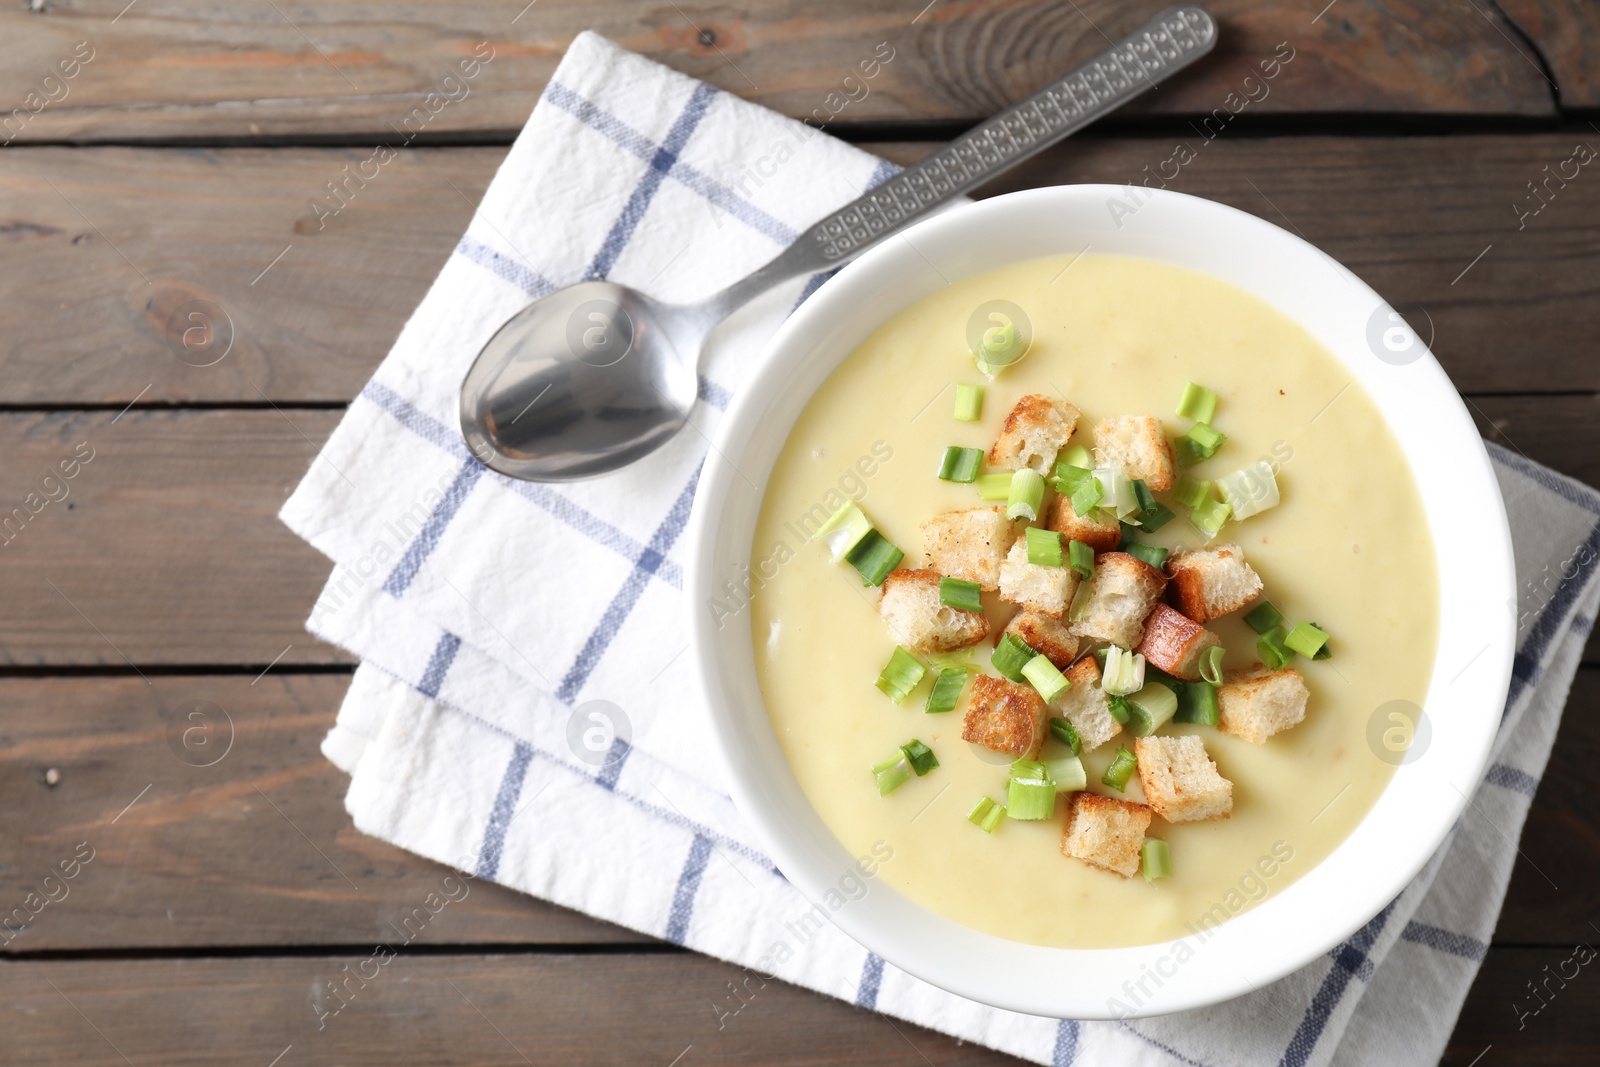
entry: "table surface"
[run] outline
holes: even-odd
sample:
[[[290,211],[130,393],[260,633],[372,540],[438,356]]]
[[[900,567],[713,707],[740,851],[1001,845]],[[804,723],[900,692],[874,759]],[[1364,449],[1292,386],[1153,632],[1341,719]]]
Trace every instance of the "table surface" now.
[[[85,842],[93,862],[0,950],[0,1061],[35,1064],[228,1064],[1001,1063],[1008,1058],[775,982],[719,1023],[733,968],[487,884],[425,931],[390,976],[319,1033],[308,991],[362,958],[438,882],[442,869],[354,831],[341,803],[347,782],[318,752],[355,664],[301,629],[329,565],[276,521],[276,512],[443,263],[568,40],[584,28],[904,163],[1041,85],[1162,7],[1152,2],[766,0],[749,6],[562,0],[450,3],[13,0],[0,22],[0,176],[0,502],[20,505],[81,441],[94,457],[0,552],[0,909],[18,905]],[[1142,182],[1186,143],[1195,156],[1168,185],[1237,206],[1305,236],[1432,325],[1435,350],[1487,436],[1574,476],[1599,484],[1600,173],[1564,161],[1600,141],[1600,6],[1582,1],[1218,0],[1221,46],[1196,69],[984,190],[982,195],[1057,182]],[[1588,1063],[1600,1038],[1600,978],[1573,980],[1518,1025],[1532,983],[1600,931],[1600,806],[1591,785],[1600,748],[1600,656],[1592,642],[1528,819],[1506,908],[1444,1060],[1456,1065]],[[496,50],[469,97],[451,104],[336,217],[319,220],[308,204],[384,139],[480,40]],[[175,757],[169,727],[193,700],[219,704],[231,719],[226,758],[201,768]],[[204,368],[180,361],[183,305],[199,299],[224,308],[236,335],[225,359]],[[896,50],[866,98],[839,105],[850,60],[886,40]],[[1246,80],[1263,57],[1293,53],[1271,83]]]

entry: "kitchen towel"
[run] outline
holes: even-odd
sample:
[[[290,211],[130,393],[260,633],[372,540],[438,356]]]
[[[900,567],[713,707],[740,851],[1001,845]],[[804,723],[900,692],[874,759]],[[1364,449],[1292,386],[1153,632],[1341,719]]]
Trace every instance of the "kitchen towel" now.
[[[1438,1057],[1486,949],[1517,854],[1515,846],[1599,600],[1600,495],[1498,447],[1491,450],[1512,517],[1521,589],[1517,669],[1490,771],[1446,844],[1412,885],[1346,943],[1301,971],[1231,1003],[1167,1018],[1085,1023],[1018,1015],[954,997],[898,971],[833,928],[826,914],[871,886],[851,877],[822,905],[804,900],[765,856],[716,780],[684,653],[681,546],[699,471],[723,415],[775,327],[823,278],[785,284],[736,314],[707,354],[691,426],[649,460],[605,478],[562,486],[513,482],[470,457],[457,428],[457,390],[471,360],[495,329],[530,299],[584,278],[613,278],[674,302],[704,297],[767,261],[816,219],[892,175],[895,167],[821,133],[583,34],[574,41],[437,280],[281,512],[288,526],[336,562],[307,628],[362,659],[323,752],[352,777],[346,803],[357,829],[467,872],[742,966],[745,988],[774,977],[1040,1063],[1257,1065],[1429,1062]],[[846,108],[895,57],[890,45],[868,43],[848,63],[854,88],[823,103],[821,116]],[[740,1001],[707,1007],[720,1024]]]

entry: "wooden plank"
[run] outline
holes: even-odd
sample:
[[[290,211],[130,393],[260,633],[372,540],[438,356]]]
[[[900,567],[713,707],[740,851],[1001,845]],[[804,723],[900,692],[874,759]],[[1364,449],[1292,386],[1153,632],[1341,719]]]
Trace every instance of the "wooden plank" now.
[[[519,14],[517,4],[469,9],[439,0],[376,8],[355,0],[283,4],[270,11],[147,0],[126,11],[112,0],[84,7],[15,7],[0,15],[0,35],[14,45],[0,61],[0,83],[13,124],[0,135],[21,142],[198,138],[389,137],[430,93],[448,92],[457,99],[409,130],[429,139],[469,133],[506,137],[519,128],[573,36],[584,29],[785,114],[855,122],[976,121],[1033,92],[1166,6],[1165,0],[1089,0],[1065,7],[1042,0],[930,5],[783,0],[741,10],[704,4],[672,5],[642,13],[631,3],[548,0]],[[1504,18],[1494,11],[1398,0],[1348,0],[1317,18],[1302,4],[1220,0],[1209,6],[1223,24],[1219,49],[1198,68],[1134,106],[1135,113],[1208,114],[1283,44],[1293,59],[1257,107],[1266,113],[1435,112],[1450,114],[1552,115],[1553,95],[1538,68],[1517,51]],[[869,81],[845,83],[882,43],[887,60]],[[489,57],[466,82],[443,81],[474,56]]]
[[[33,405],[126,402],[193,401],[343,402],[359,391],[457,241],[505,150],[496,148],[409,151],[320,229],[307,200],[362,153],[335,149],[41,149],[0,154],[0,180],[12,212],[0,225],[0,273],[12,280],[14,298],[0,306],[0,403]],[[1521,228],[1510,205],[1527,182],[1568,157],[1571,137],[1564,134],[1367,139],[1340,137],[1245,138],[1223,134],[1211,142],[1188,136],[1196,156],[1169,187],[1220,200],[1304,234],[1409,312],[1424,309],[1419,331],[1430,325],[1436,351],[1460,388],[1472,392],[1600,390],[1600,363],[1586,354],[1600,323],[1600,194],[1575,181]],[[1049,152],[984,191],[989,194],[1045,184],[1142,181],[1175,156],[1176,138],[1083,138]],[[196,354],[182,345],[194,309],[224,320],[197,300],[218,305],[231,325],[233,348],[210,366],[223,335]],[[908,163],[934,147],[921,143],[868,146]]]
[[[355,831],[341,801],[350,781],[321,755],[319,747],[348,685],[348,676],[284,675],[277,668],[265,676],[156,676],[148,686],[138,678],[0,678],[0,804],[8,829],[0,844],[0,956],[79,950],[308,945],[370,947],[374,940],[413,937],[417,945],[490,942],[501,944],[641,942],[643,937],[488,883],[454,883],[440,890],[449,870]],[[425,926],[404,923],[430,891],[457,898]],[[93,857],[63,883],[59,864]]]
[[[1600,7],[1575,0],[1496,0],[1495,6],[1529,42],[1519,43],[1524,50],[1534,52],[1543,61],[1558,85],[1558,99],[1561,107],[1571,109],[1592,109],[1600,107],[1600,83],[1595,72],[1600,69]]]
[[[26,962],[0,968],[0,1001],[7,1009],[7,1050],[21,1063],[45,1067],[126,1061],[183,1067],[219,1064],[261,1067],[283,1053],[282,1067],[319,1062],[390,1067],[401,1064],[478,1065],[740,1064],[802,1067],[866,1063],[895,1067],[1014,1064],[1019,1061],[774,981],[766,983],[726,964],[691,955],[551,956],[407,955],[403,950],[380,966],[355,953],[299,958],[112,960]],[[1491,948],[1442,1062],[1449,1067],[1508,1062],[1536,1066],[1589,1063],[1600,1036],[1600,986],[1587,966],[1551,999],[1518,1031],[1517,1006],[1531,1004],[1526,982],[1540,981],[1572,957],[1570,948]],[[321,1012],[338,1003],[325,986],[362,970],[378,976],[362,984],[350,978],[343,1008],[318,1024]],[[1477,1060],[1492,1043],[1494,1059]]]

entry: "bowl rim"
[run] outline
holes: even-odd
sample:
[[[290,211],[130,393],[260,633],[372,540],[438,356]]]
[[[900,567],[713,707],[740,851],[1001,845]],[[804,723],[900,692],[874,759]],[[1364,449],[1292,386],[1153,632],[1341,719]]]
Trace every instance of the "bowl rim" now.
[[[917,978],[982,1004],[1050,1018],[1105,1019],[1165,1014],[1229,1000],[1301,968],[1382,915],[1444,841],[1483,775],[1508,691],[1516,640],[1514,564],[1505,509],[1485,446],[1455,389],[1427,347],[1401,365],[1379,358],[1367,328],[1389,305],[1355,276],[1305,240],[1247,212],[1187,194],[1104,184],[1027,189],[947,210],[876,246],[825,282],[778,330],[726,413],[703,470],[691,517],[684,591],[696,683],[731,798],[776,866],[812,903],[819,903],[853,861],[805,799],[776,741],[756,681],[748,619],[726,631],[711,608],[729,574],[749,579],[755,517],[777,452],[815,388],[871,330],[950,280],[1052,253],[1034,247],[1139,255],[1204,271],[1264,300],[1308,329],[1366,389],[1399,441],[1423,500],[1439,569],[1440,631],[1423,715],[1435,725],[1427,751],[1399,766],[1371,809],[1333,851],[1289,885],[1217,925],[1172,942],[1117,948],[1045,948],[985,934],[938,915],[882,884],[830,916],[835,925],[871,952]],[[1348,288],[1330,302],[1311,276],[1327,268],[1343,271]],[[1464,559],[1475,563],[1471,595],[1448,582]],[[1475,655],[1446,643],[1473,630],[1489,639]],[[1121,996],[1134,983],[1149,996]]]

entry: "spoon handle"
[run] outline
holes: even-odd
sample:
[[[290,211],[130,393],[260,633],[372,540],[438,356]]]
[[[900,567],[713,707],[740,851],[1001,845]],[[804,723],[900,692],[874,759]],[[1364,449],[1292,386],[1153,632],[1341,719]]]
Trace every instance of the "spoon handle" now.
[[[790,278],[835,268],[891,235],[1156,86],[1159,79],[1183,69],[1212,50],[1218,37],[1213,16],[1197,5],[1171,7],[1073,71],[1024,100],[954,139],[948,145],[813,225],[775,259],[706,302],[724,315],[773,285]]]

